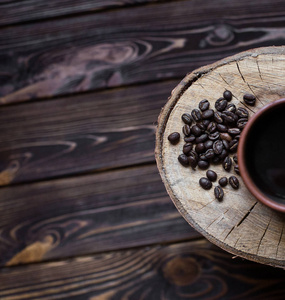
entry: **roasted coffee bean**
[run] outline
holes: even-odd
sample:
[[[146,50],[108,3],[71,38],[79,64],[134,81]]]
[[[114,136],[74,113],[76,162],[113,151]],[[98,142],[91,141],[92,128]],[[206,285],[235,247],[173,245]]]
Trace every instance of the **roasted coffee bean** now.
[[[216,131],[217,129],[217,124],[214,122],[210,122],[207,128],[207,131],[210,133],[212,133]]]
[[[213,145],[213,141],[209,140],[208,139],[205,143],[204,141],[204,145],[206,150],[211,149],[212,149]]]
[[[198,160],[193,156],[189,156],[188,159],[190,165],[194,170],[197,166]]]
[[[205,127],[206,129],[208,125],[209,125],[210,121],[211,120],[203,120],[202,123]]]
[[[199,160],[198,162],[198,166],[199,168],[204,170],[208,168],[209,166],[209,162],[205,160]]]
[[[234,166],[234,171],[239,175],[240,175],[239,166],[237,165]]]
[[[221,160],[220,159],[218,156],[214,156],[212,159],[212,163],[216,164],[220,163]]]
[[[183,153],[186,155],[188,155],[192,149],[193,148],[193,144],[191,143],[186,143],[185,145],[184,143],[183,149]]]
[[[227,105],[225,109],[225,111],[229,111],[235,113],[236,111],[236,106],[232,103],[231,103]]]
[[[222,124],[217,124],[217,130],[220,132],[227,132],[228,131],[228,127]]]
[[[231,186],[235,189],[238,189],[239,187],[239,181],[235,176],[231,176],[229,179],[229,182]]]
[[[196,138],[196,143],[201,143],[205,142],[208,138],[208,134],[205,133],[200,136]]]
[[[225,140],[229,142],[233,139],[232,138],[228,133],[220,133],[220,138],[223,140]]]
[[[219,157],[221,161],[225,159],[228,155],[228,151],[225,149],[223,149],[221,153],[218,157]]]
[[[254,106],[256,101],[256,97],[254,95],[250,94],[245,94],[243,97],[244,102],[248,105],[253,106]]]
[[[228,183],[228,181],[227,177],[223,177],[218,180],[220,181],[218,181],[221,187],[225,187]]]
[[[232,93],[228,90],[226,90],[223,94],[224,99],[228,100],[226,101],[231,101],[232,99]]]
[[[235,114],[229,111],[224,111],[222,114],[222,119],[223,117],[224,121],[231,124],[236,122],[238,118],[239,117]]]
[[[211,109],[209,109],[205,111],[202,113],[202,118],[205,119],[211,119],[213,117],[214,113],[215,112]]]
[[[201,153],[199,156],[199,160],[208,160],[208,158],[207,158],[205,153]]]
[[[241,107],[239,107],[236,112],[236,114],[237,114],[239,118],[247,118],[249,117],[249,113],[248,112],[245,108]]]
[[[221,140],[216,140],[213,145],[213,149],[215,153],[216,155],[217,153],[217,155],[221,153],[223,149],[223,144]]]
[[[172,133],[168,136],[168,138],[169,142],[174,145],[178,143],[180,139],[180,134],[178,132],[174,132]]]
[[[201,130],[203,133],[205,131],[207,127],[201,122],[197,123],[196,122],[196,126],[198,126]]]
[[[214,157],[215,155],[215,153],[213,149],[208,149],[205,153],[205,157],[208,159],[210,159]]]
[[[209,180],[213,182],[217,180],[217,173],[212,170],[207,170],[206,175]]]
[[[199,107],[201,111],[205,111],[209,109],[210,104],[208,100],[206,99],[205,99],[201,101],[200,100]]]
[[[248,119],[246,118],[240,118],[237,122],[237,126],[239,129],[243,129],[246,125],[248,121]]]
[[[236,139],[232,140],[229,144],[230,148],[228,149],[232,152],[235,152],[237,150],[238,146],[238,141],[239,140]]]
[[[219,140],[220,134],[217,130],[216,132],[209,134],[209,139],[213,141],[217,140],[218,138]]]
[[[224,194],[223,190],[220,186],[216,186],[214,189],[214,194],[216,199],[220,201],[223,199]]]
[[[198,163],[199,157],[199,155],[193,150],[191,150],[189,154],[189,158],[191,156],[192,158],[193,156]]]
[[[215,106],[216,110],[221,112],[222,111],[225,109],[228,103],[226,102],[228,101],[223,98],[219,98],[215,103]]]
[[[192,124],[192,118],[190,114],[186,113],[184,113],[181,118],[182,118],[182,120],[185,124],[190,125]]]
[[[223,123],[223,119],[220,112],[214,112],[214,121],[219,124]]]
[[[227,140],[222,140],[223,145],[225,150],[229,150],[229,144]]]
[[[204,152],[205,148],[203,143],[200,143],[196,145],[195,149],[196,153],[200,153]]]
[[[209,179],[205,177],[201,177],[199,181],[200,186],[204,189],[207,190],[211,189],[212,185],[212,183]]]
[[[191,127],[191,130],[192,134],[193,134],[197,137],[201,135],[202,134],[202,130],[196,125],[195,125]]]
[[[230,157],[228,156],[224,159],[223,163],[223,167],[226,171],[230,171],[232,165],[232,161]]]
[[[196,138],[193,134],[189,134],[191,135],[188,137],[184,137],[184,141],[187,143],[190,142],[194,142]]]
[[[241,133],[239,132],[241,132],[239,128],[229,128],[228,131],[228,133],[232,135],[237,135]]]
[[[186,136],[190,136],[191,132],[190,126],[186,124],[185,124],[182,129],[183,134]]]
[[[201,120],[202,118],[201,113],[199,109],[193,109],[191,113],[192,118],[197,122]]]
[[[236,155],[235,156],[234,154],[233,159],[236,164],[238,164],[238,159]]]
[[[178,156],[178,161],[179,161],[181,165],[185,166],[185,167],[189,165],[188,157],[184,154],[182,154]]]

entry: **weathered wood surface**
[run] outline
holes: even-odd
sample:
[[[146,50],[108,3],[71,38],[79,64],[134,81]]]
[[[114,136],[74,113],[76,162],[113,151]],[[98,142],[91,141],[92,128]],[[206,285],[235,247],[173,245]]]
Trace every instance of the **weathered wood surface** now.
[[[95,14],[49,21],[4,28],[0,31],[0,103],[3,104],[97,89],[174,78],[181,78],[187,73],[196,68],[231,54],[257,46],[278,45],[284,44],[285,1],[279,0],[261,0],[257,2],[244,0],[227,1],[223,0],[204,0],[202,8],[200,0],[188,1],[175,1]]]
[[[234,96],[231,102],[237,106],[247,106],[243,101],[243,94],[252,92],[257,98],[255,107],[248,107],[250,116],[264,105],[278,99],[285,97],[284,83],[285,69],[285,47],[267,47],[252,50],[223,60],[212,65],[203,67],[184,78],[180,85],[176,88],[160,116],[157,137],[156,156],[161,175],[172,199],[184,217],[199,231],[212,241],[221,247],[237,255],[263,263],[281,267],[285,267],[285,216],[266,207],[259,203],[254,196],[250,194],[240,177],[241,184],[237,191],[228,186],[225,189],[225,196],[222,202],[215,200],[213,189],[206,191],[199,186],[199,178],[205,176],[205,171],[201,170],[195,171],[189,168],[182,167],[177,161],[177,157],[182,152],[183,142],[174,148],[167,139],[168,135],[175,131],[181,132],[182,125],[181,115],[186,111],[190,112],[194,108],[198,107],[198,103],[203,99],[208,99],[213,109],[216,100],[227,89],[231,90]],[[234,172],[226,172],[221,165],[210,167],[218,172],[218,178],[232,176]]]
[[[195,242],[170,245],[166,246],[156,246],[134,250],[121,251],[97,255],[65,261],[4,269],[0,270],[0,297],[5,300],[36,299],[67,299],[71,300],[84,299],[102,300],[129,299],[153,300],[196,299],[219,299],[223,300],[232,299],[250,300],[269,299],[284,299],[285,285],[284,270],[272,268],[237,258],[233,260],[231,255],[215,247],[204,240]]]
[[[171,91],[176,86],[177,80],[165,83],[151,84],[128,88],[80,95],[62,99],[30,103],[5,107],[1,108],[0,119],[1,128],[0,135],[0,185],[30,181],[111,168],[143,163],[154,162],[155,124],[161,108],[165,103]]]
[[[198,233],[188,225],[179,214],[170,200],[162,183],[155,165],[147,166],[72,178],[4,188],[0,189],[0,265],[10,265],[62,258],[144,245],[170,242],[200,237]]]
[[[17,23],[39,20],[43,20],[54,17],[60,17],[83,13],[89,13],[112,8],[121,8],[133,5],[143,4],[161,1],[166,1],[164,0],[91,0],[76,0],[78,1],[70,0],[51,0],[47,1],[43,0],[23,0],[19,1],[15,0],[5,0],[0,2],[0,13],[1,11],[0,25],[9,25]]]

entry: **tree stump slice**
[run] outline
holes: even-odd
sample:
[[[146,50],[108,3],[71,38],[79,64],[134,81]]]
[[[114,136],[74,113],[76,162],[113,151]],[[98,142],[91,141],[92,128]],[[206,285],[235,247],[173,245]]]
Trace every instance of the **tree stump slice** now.
[[[203,99],[208,99],[212,109],[215,102],[223,93],[227,89],[233,92],[233,103],[237,106],[246,107],[251,115],[269,102],[285,97],[285,47],[266,47],[243,52],[199,69],[186,76],[172,92],[167,103],[160,113],[157,130],[155,155],[159,171],[168,193],[178,210],[187,221],[210,241],[232,254],[254,261],[278,267],[285,267],[285,214],[273,211],[257,201],[255,197],[248,191],[241,178],[232,171],[227,173],[220,165],[211,165],[210,169],[217,171],[218,177],[236,175],[240,181],[240,188],[236,191],[228,184],[224,189],[224,198],[222,202],[218,202],[214,196],[214,186],[218,185],[217,180],[210,191],[206,191],[200,187],[199,182],[200,177],[205,176],[206,171],[197,169],[186,168],[179,164],[177,158],[182,152],[183,140],[181,115],[198,107],[198,103]],[[257,99],[255,107],[247,107],[242,99],[245,93],[253,93]],[[167,138],[169,134],[176,131],[181,132],[180,142],[174,146],[170,144]]]

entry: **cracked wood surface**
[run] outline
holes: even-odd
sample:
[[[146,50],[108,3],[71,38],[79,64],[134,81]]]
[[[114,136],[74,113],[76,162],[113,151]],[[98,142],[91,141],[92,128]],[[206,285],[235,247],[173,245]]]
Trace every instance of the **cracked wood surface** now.
[[[177,156],[182,153],[183,141],[176,146],[171,146],[167,139],[170,133],[176,131],[181,132],[182,126],[181,115],[185,112],[189,112],[198,106],[200,100],[207,98],[213,108],[215,100],[222,96],[223,91],[227,89],[231,90],[234,96],[232,101],[235,105],[247,107],[250,111],[250,115],[271,101],[285,97],[284,81],[285,71],[285,47],[269,47],[255,49],[227,58],[212,65],[203,67],[186,76],[173,92],[171,97],[161,113],[157,132],[156,157],[161,176],[171,197],[175,204],[187,221],[211,241],[230,252],[258,262],[281,267],[285,267],[285,235],[284,231],[285,215],[274,211],[257,202],[244,185],[240,176],[240,186],[239,190],[234,190],[228,185],[224,190],[225,194],[223,202],[214,201],[213,187],[210,191],[203,190],[198,183],[200,177],[204,176],[205,172],[200,170],[194,171],[189,168],[182,167],[177,161]],[[244,93],[252,93],[257,97],[256,105],[250,108],[243,101]],[[235,172],[228,173],[220,165],[210,167],[217,172],[219,178],[223,176],[229,176]]]

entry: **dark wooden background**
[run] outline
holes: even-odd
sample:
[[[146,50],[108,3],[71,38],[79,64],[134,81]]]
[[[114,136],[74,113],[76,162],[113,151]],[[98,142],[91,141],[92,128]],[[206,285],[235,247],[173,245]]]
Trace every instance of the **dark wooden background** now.
[[[285,274],[283,270],[261,265],[234,257],[212,245],[186,223],[173,206],[160,179],[154,160],[154,139],[157,117],[171,91],[186,74],[196,68],[241,51],[260,46],[285,45],[285,2],[280,0],[203,0],[158,1],[152,0],[48,0],[0,0],[0,218],[0,299],[77,299],[108,300],[129,299],[133,300],[218,299],[284,299],[285,285]]]

